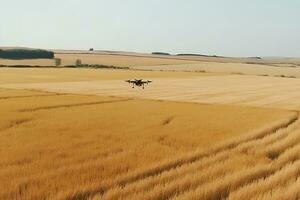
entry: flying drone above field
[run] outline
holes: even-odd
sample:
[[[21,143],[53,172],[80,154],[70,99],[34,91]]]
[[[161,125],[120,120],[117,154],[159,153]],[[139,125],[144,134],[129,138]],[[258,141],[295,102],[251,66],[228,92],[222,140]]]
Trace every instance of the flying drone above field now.
[[[144,90],[144,85],[147,84],[147,85],[153,81],[140,79],[135,79],[133,80],[125,80],[125,82],[129,82],[127,83],[132,84],[132,88],[134,88],[136,86],[138,87],[142,87]]]

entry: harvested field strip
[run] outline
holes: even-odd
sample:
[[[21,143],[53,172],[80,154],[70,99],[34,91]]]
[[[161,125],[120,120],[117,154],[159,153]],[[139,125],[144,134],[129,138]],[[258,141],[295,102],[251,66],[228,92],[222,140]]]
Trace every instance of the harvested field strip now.
[[[129,101],[133,99],[125,99],[123,100],[118,100],[104,101],[88,102],[84,103],[68,104],[59,105],[51,106],[35,107],[37,108],[23,109],[19,110],[19,112],[30,112],[42,110],[46,110],[62,108],[69,108],[74,107],[87,106],[101,104],[115,103],[120,102]]]
[[[186,156],[178,159],[171,162],[167,162],[159,166],[157,166],[151,169],[144,170],[141,172],[135,172],[131,175],[129,174],[124,177],[120,177],[118,181],[112,184],[109,188],[116,187],[120,187],[122,188],[137,181],[145,179],[145,178],[157,176],[167,171],[179,168],[184,165],[193,163],[208,156],[217,154],[223,151],[227,151],[233,149],[242,144],[248,142],[252,140],[257,140],[269,135],[281,129],[286,128],[297,121],[298,117],[298,113],[294,113],[296,114],[291,118],[272,125],[272,128],[268,127],[262,130],[255,134],[249,134],[249,136],[242,138],[236,139],[225,144],[210,150],[202,152],[196,152]],[[103,188],[99,190],[103,192],[99,193],[103,195],[107,189]]]
[[[93,94],[106,96],[135,97],[146,99],[166,100],[177,101],[205,103],[218,104],[234,104],[276,108],[285,108],[291,110],[297,110],[300,106],[299,79],[292,79],[285,80],[281,78],[231,75],[227,76],[211,76],[172,78],[151,78],[152,82],[145,90],[133,89],[121,79],[117,80],[98,80],[77,82],[47,83],[17,84],[7,84],[0,86],[15,89],[35,89],[56,92],[62,92],[80,94]]]
[[[3,88],[2,85],[12,83],[10,84],[23,83],[47,83],[70,82],[104,80],[122,80],[131,79],[139,77],[151,79],[154,78],[182,78],[187,77],[220,75],[221,74],[207,73],[202,73],[180,72],[160,72],[144,71],[122,70],[100,69],[84,69],[62,68],[50,69],[52,68],[45,68],[41,69],[37,68],[1,68],[0,81],[0,87]]]

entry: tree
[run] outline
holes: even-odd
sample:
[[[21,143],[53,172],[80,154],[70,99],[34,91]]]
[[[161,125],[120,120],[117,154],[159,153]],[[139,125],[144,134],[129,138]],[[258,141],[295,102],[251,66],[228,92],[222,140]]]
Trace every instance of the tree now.
[[[77,59],[75,63],[76,67],[80,67],[82,64],[82,63],[81,59]]]
[[[0,49],[0,58],[11,59],[49,59],[53,59],[54,57],[54,52],[49,51],[45,50],[37,49],[4,49],[6,50]]]
[[[57,67],[61,65],[61,58],[55,58],[55,66],[57,66]]]

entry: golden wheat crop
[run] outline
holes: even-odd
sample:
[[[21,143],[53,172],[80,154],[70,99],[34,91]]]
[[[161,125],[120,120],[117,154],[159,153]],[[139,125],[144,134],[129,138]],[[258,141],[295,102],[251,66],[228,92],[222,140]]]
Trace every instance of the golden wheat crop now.
[[[300,193],[300,134],[298,80],[294,79],[201,73],[136,71],[126,70],[58,69],[28,69],[0,68],[0,200],[19,200],[113,200],[117,199],[146,200],[169,199],[173,200],[192,199],[220,200],[259,199],[264,200],[275,199],[298,200]],[[145,89],[132,89],[123,80],[138,77],[152,79],[153,83]],[[198,103],[188,103],[180,101],[189,101]]]
[[[80,199],[96,197],[102,192],[103,188],[116,188],[117,184],[133,183],[145,179],[145,183],[150,184],[147,178],[166,168],[173,169],[173,167],[168,167],[171,160],[174,165],[187,165],[186,171],[168,172],[165,182],[182,177],[188,181],[188,176],[196,169],[202,170],[207,166],[203,160],[203,167],[195,165],[190,170],[189,160],[193,160],[195,153],[185,153],[199,149],[203,149],[223,140],[245,133],[250,132],[258,127],[264,128],[267,124],[293,116],[292,112],[276,110],[233,106],[202,105],[183,103],[164,102],[115,97],[103,97],[36,91],[0,89],[1,110],[0,137],[1,156],[0,167],[0,199]],[[166,159],[167,157],[171,158],[157,166],[154,171],[148,167]],[[168,194],[173,194],[178,186],[170,186]],[[244,159],[237,158],[236,163],[252,163]],[[227,126],[227,124],[233,124],[239,119],[239,126]],[[161,184],[154,178],[152,186]],[[239,164],[230,168],[223,168],[234,171]],[[211,123],[211,119],[217,119],[216,123]],[[257,114],[261,116],[260,120],[256,119]],[[215,177],[223,173],[216,172]],[[143,188],[143,183],[137,187]],[[211,163],[218,163],[212,159]],[[165,123],[166,119],[171,119]],[[111,193],[109,189],[107,194]]]
[[[129,181],[125,184],[116,183],[111,188],[101,194],[96,195],[93,199],[196,199],[253,199],[260,198],[265,192],[269,195],[272,190],[276,191],[276,188],[287,187],[291,192],[286,196],[298,198],[294,195],[299,193],[294,183],[297,179],[299,172],[300,145],[283,148],[277,158],[271,158],[264,154],[260,153],[257,144],[261,143],[265,144],[260,149],[266,150],[270,144],[288,144],[291,137],[299,134],[299,125],[297,113],[288,121],[283,121],[278,123],[278,128],[273,130],[267,129],[251,136],[258,136],[239,139],[235,139],[220,146],[217,151],[211,150],[199,157],[171,168],[165,168],[156,173],[151,174],[134,181]],[[278,136],[283,134],[287,134],[285,140]],[[300,142],[298,138],[295,142]],[[289,184],[291,188],[286,185]]]

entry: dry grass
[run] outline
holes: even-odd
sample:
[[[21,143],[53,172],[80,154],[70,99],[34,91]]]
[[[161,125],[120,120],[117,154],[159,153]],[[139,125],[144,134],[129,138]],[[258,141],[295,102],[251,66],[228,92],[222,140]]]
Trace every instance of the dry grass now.
[[[81,59],[83,64],[97,64],[110,65],[122,67],[141,66],[163,65],[178,64],[189,64],[199,62],[197,61],[190,60],[168,59],[163,58],[148,56],[139,56],[131,55],[133,56],[121,55],[108,55],[102,54],[104,55],[98,54],[56,54],[55,58],[61,58],[62,60],[62,65],[74,65],[76,59]]]
[[[55,66],[55,64],[54,60],[50,59],[34,59],[18,60],[2,59],[0,57],[0,65],[5,65],[9,66],[16,65],[22,65],[39,66]]]
[[[177,103],[110,97],[101,97],[20,90],[16,91],[1,89],[0,94],[1,120],[0,127],[0,186],[0,199],[82,199],[96,197],[106,189],[108,194],[112,193],[109,188],[113,189],[115,184],[124,184],[131,183],[164,173],[170,173],[163,181],[175,180],[185,174],[185,179],[196,170],[205,169],[210,158],[192,162],[196,149],[203,149],[230,138],[253,131],[259,127],[263,128],[268,124],[293,117],[294,113],[280,110],[232,106],[203,105],[183,103]],[[238,166],[255,162],[242,158],[236,157],[236,163],[241,163],[226,169],[236,171]],[[171,162],[179,167],[187,166],[184,172],[166,170]],[[174,195],[176,191],[173,187],[168,190],[170,195]],[[222,174],[216,168],[214,178]],[[160,184],[159,180],[153,179],[153,184]],[[211,160],[210,164],[221,162]],[[160,163],[170,157],[168,162]],[[200,161],[203,167],[197,166]],[[159,166],[154,169],[148,166]],[[224,163],[230,162],[224,159]],[[141,192],[142,196],[147,195]]]
[[[255,75],[282,76],[287,77],[291,77],[300,78],[300,71],[299,67],[289,67],[293,64],[279,64],[269,65],[262,63],[249,64],[241,62],[240,63],[236,62],[232,63],[225,62],[225,63],[213,61],[208,62],[200,62],[196,63],[188,64],[161,65],[145,66],[133,66],[130,68],[136,69],[164,71],[203,71],[217,73],[225,73],[229,74],[234,73],[236,74]]]

